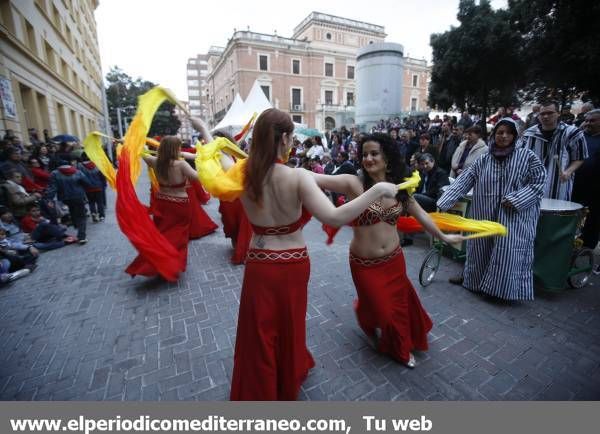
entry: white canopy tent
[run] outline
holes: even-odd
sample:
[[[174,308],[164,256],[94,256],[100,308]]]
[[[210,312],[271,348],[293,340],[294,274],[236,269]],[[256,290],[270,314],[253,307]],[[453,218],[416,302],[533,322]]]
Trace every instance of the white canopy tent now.
[[[238,93],[235,97],[233,102],[225,116],[214,128],[214,130],[230,129],[239,127],[244,125],[245,123],[243,120],[244,106],[244,102]]]
[[[248,95],[244,104],[244,108],[247,122],[255,112],[259,115],[265,110],[272,107],[272,105],[266,97],[258,81],[255,81]]]

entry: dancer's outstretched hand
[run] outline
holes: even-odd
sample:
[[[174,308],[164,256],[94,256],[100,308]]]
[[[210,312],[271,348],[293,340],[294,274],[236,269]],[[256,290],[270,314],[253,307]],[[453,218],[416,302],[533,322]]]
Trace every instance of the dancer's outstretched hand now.
[[[444,236],[442,239],[445,243],[450,244],[456,244],[461,243],[467,239],[465,236],[457,234],[444,234]]]

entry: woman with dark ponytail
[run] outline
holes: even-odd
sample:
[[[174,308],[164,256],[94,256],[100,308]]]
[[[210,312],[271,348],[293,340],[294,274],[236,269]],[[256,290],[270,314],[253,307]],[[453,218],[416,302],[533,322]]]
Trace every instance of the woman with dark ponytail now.
[[[395,198],[383,198],[374,202],[351,223],[354,233],[350,246],[350,266],[358,297],[355,303],[355,310],[360,327],[372,339],[377,350],[390,356],[412,369],[416,363],[412,350],[428,350],[427,335],[432,326],[432,322],[421,304],[414,288],[406,275],[406,266],[396,226],[398,216],[407,213],[415,217],[430,234],[448,243],[462,242],[463,236],[443,234],[416,201],[404,191],[399,191]],[[313,175],[321,188],[344,194],[349,200],[359,196],[366,190],[383,182],[402,183],[410,174],[403,157],[389,135],[376,133],[365,137],[359,145],[358,156],[362,169],[362,179],[353,175]]]
[[[396,185],[389,183],[379,183],[348,204],[335,208],[306,171],[293,169],[285,165],[293,143],[293,123],[288,114],[276,109],[268,109],[259,116],[254,126],[251,148],[246,166],[244,189],[241,201],[254,231],[247,257],[241,293],[234,361],[231,395],[231,400],[296,400],[301,385],[314,363],[305,343],[305,322],[310,264],[302,231],[304,206],[315,218],[333,226],[340,226],[354,219],[371,203],[383,197],[393,197],[396,193]],[[225,170],[233,163],[221,160]]]

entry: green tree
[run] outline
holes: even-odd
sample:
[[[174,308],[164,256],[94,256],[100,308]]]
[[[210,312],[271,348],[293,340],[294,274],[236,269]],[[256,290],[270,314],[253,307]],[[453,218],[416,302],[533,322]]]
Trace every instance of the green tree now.
[[[460,25],[440,34],[431,35],[430,43],[433,50],[432,79],[430,85],[430,105],[446,109],[453,105],[462,110],[466,108],[475,109],[487,115],[491,107],[509,105],[518,101],[517,94],[520,85],[521,63],[517,47],[520,37],[511,30],[508,11],[504,10],[494,10],[488,0],[481,0],[478,4],[473,0],[460,0],[457,16]]]
[[[156,85],[154,83],[138,78],[135,80],[118,67],[115,66],[110,69],[106,76],[107,87],[106,92],[110,121],[115,138],[119,135],[118,124],[117,108],[121,109],[121,116],[123,121],[129,124],[135,113],[138,97]],[[173,112],[174,108],[173,104],[169,102],[165,102],[159,108],[154,118],[148,134],[151,136],[176,134],[181,124]]]
[[[600,47],[598,43],[597,26],[600,21],[600,2],[583,0],[508,0],[511,25],[520,34],[521,40],[519,44],[526,67],[523,71],[527,79],[527,84],[524,88],[526,98],[535,99],[551,97],[564,104],[580,97],[600,103],[600,81],[597,76],[600,69]]]

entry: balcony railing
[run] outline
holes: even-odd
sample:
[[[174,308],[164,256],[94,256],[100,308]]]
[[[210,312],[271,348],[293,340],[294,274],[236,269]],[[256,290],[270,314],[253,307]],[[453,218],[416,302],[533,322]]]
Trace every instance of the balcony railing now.
[[[305,105],[303,104],[292,104],[294,103],[290,104],[290,112],[304,112],[305,110]]]
[[[355,107],[354,102],[352,105],[334,104],[330,103],[327,103],[323,104],[317,104],[316,110],[318,111],[331,112],[353,112],[355,111]]]

